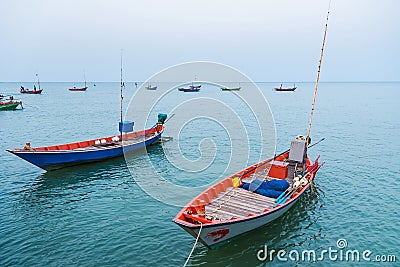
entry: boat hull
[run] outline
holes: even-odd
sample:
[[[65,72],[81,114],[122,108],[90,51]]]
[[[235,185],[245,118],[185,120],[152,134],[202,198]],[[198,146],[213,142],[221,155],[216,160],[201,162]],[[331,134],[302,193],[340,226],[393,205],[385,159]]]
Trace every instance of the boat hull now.
[[[253,217],[248,219],[231,222],[214,224],[208,225],[204,225],[202,228],[199,239],[204,245],[210,248],[214,248],[224,243],[232,238],[266,225],[280,217],[285,213],[297,202],[298,198],[287,204],[268,213],[255,217]],[[181,227],[193,236],[195,237],[199,234],[200,228],[199,226],[195,227],[191,227],[187,225],[180,224]]]
[[[221,87],[221,90],[224,91],[239,91],[241,88],[242,87],[232,88]]]
[[[194,89],[188,88],[190,89],[186,88],[180,88],[177,90],[184,92],[199,92],[200,90],[200,88],[192,88]]]
[[[86,91],[88,87],[85,87],[81,88],[70,88],[67,90],[72,91]]]
[[[71,166],[104,160],[110,158],[121,156],[125,153],[133,152],[144,148],[154,143],[160,139],[162,132],[160,132],[151,137],[144,140],[145,141],[120,145],[92,147],[89,149],[63,150],[45,151],[17,150],[6,150],[29,162],[45,170],[53,170]]]
[[[293,88],[275,88],[275,91],[294,91],[298,88],[295,87]]]
[[[22,104],[19,102],[18,103],[2,104],[0,106],[0,110],[16,110],[18,106],[18,105]]]
[[[20,93],[27,94],[41,94],[43,90],[44,89],[36,90],[25,90],[22,89],[21,88]]]

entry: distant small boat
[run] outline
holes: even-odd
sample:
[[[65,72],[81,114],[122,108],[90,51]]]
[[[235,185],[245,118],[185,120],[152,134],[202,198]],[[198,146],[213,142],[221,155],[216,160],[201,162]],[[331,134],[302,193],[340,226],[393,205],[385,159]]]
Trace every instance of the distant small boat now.
[[[1,95],[2,97],[0,101],[0,110],[13,110],[17,109],[17,108],[20,104],[22,109],[23,108],[22,103],[23,102],[19,100],[15,100],[14,101],[13,96],[9,96],[8,98],[4,99],[5,96],[3,95]]]
[[[190,88],[195,89],[201,88],[201,85],[193,85],[189,86]]]
[[[229,88],[225,87],[221,87],[221,90],[224,91],[238,91],[242,88],[241,87]]]
[[[200,91],[200,88],[194,88],[191,87],[187,88],[178,88],[179,91],[186,92],[196,92]]]
[[[35,90],[36,89],[32,90],[26,89],[22,86],[21,85],[20,93],[27,94],[42,94],[40,93],[44,90],[43,89]]]
[[[282,83],[281,86],[278,88],[274,88],[276,92],[277,91],[295,91],[297,88],[294,83],[294,87],[290,88],[286,88],[282,87]]]
[[[157,86],[153,86],[153,88],[151,85],[147,85],[146,87],[145,85],[145,89],[150,90],[156,90],[157,88]]]
[[[86,91],[88,88],[86,84],[86,80],[85,75],[84,73],[84,87],[76,88],[78,87],[69,88],[69,91]]]
[[[21,86],[20,89],[20,93],[27,94],[41,94],[43,90],[43,89],[40,88],[40,83],[39,78],[37,73],[36,76],[38,79],[38,88],[37,90],[35,85],[34,84],[34,88],[33,90],[25,89],[24,86]]]
[[[74,87],[72,88],[67,89],[70,91],[86,91],[88,87],[84,86],[86,87],[78,88]]]

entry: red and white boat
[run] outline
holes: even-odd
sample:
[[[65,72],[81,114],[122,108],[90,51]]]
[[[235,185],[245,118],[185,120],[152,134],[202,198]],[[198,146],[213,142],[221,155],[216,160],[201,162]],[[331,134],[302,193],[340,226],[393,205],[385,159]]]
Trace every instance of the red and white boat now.
[[[27,94],[41,94],[43,90],[44,89],[37,89],[39,90],[34,89],[34,90],[25,89],[25,88],[21,86],[20,91],[20,93]]]
[[[36,76],[38,80],[38,88],[37,90],[35,85],[34,84],[34,89],[32,90],[27,89],[22,86],[20,88],[20,93],[25,94],[41,94],[43,90],[43,89],[40,88],[40,81],[37,73]]]
[[[88,88],[86,82],[85,73],[84,76],[84,87],[82,87],[78,88],[74,86],[73,88],[70,88],[67,90],[72,91],[86,91]]]
[[[293,87],[289,88],[284,88],[281,83],[280,87],[274,88],[276,92],[277,91],[284,91],[282,92],[287,91],[295,91],[297,88],[295,84],[294,85]]]
[[[69,91],[86,91],[88,87],[86,86],[80,88],[72,87],[74,88],[69,88]]]
[[[210,187],[192,200],[172,220],[193,236],[197,238],[206,246],[211,248],[234,237],[269,223],[278,218],[292,207],[309,187],[320,167],[317,159],[313,165],[311,161],[306,155],[304,169],[301,160],[292,155],[299,154],[299,144],[305,148],[305,141],[296,140],[292,142],[291,150],[285,152],[275,158],[264,160],[226,178]],[[269,197],[244,189],[246,184],[250,184],[257,182],[275,180],[284,180],[291,184],[289,188],[280,194],[278,198]]]

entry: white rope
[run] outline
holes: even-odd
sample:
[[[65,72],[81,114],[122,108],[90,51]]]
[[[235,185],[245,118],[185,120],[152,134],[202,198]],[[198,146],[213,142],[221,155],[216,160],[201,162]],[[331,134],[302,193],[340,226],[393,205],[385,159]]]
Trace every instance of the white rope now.
[[[200,221],[200,227],[199,232],[196,239],[191,251],[186,261],[183,266],[184,267],[186,266],[196,246],[201,233],[203,224]]]

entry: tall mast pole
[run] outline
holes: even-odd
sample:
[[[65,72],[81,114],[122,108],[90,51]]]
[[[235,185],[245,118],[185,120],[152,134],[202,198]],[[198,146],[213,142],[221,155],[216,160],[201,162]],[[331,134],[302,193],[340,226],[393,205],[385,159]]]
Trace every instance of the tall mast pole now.
[[[40,91],[40,83],[39,78],[37,73],[36,76],[38,80],[38,85]]]
[[[120,68],[120,122],[122,122],[123,117],[122,119],[123,114],[122,110],[123,100],[123,89],[122,72],[122,54],[123,50],[121,48]],[[121,131],[121,135],[122,137],[122,133]]]
[[[316,97],[318,89],[321,68],[325,45],[326,38],[328,26],[328,22],[330,10],[330,6],[331,0],[329,3],[328,11],[326,19],[326,23],[325,28],[322,45],[321,53],[319,63],[318,70],[315,87],[314,92],[312,105],[310,117],[310,120],[307,133],[306,144],[306,148],[308,147],[309,143],[309,139],[311,132],[312,122],[314,111],[316,99]]]
[[[86,89],[87,85],[86,87],[86,82],[85,69],[84,72],[84,86]]]

